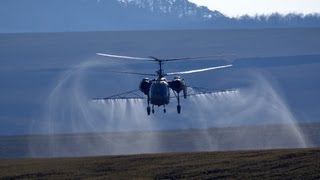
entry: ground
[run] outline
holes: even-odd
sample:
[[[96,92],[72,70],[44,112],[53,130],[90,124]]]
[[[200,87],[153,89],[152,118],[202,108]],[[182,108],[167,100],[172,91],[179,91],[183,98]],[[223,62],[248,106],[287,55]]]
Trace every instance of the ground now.
[[[183,153],[153,154],[149,154],[122,156],[117,156],[70,158],[30,159],[0,160],[0,179],[68,179],[72,178],[105,179],[130,179],[134,178],[153,179],[205,179],[209,178],[248,179],[320,179],[320,149],[316,148],[310,149],[298,149],[241,151],[207,152]]]

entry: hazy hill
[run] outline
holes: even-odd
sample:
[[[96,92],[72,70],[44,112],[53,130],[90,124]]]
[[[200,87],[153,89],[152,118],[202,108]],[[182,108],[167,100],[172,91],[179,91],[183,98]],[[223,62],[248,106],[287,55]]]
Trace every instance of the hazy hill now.
[[[62,0],[57,0],[53,1],[47,0],[30,0],[26,1],[14,0],[2,0],[0,3],[0,32],[50,32],[73,31],[94,31],[117,30],[140,30],[163,29],[186,29],[221,28],[238,28],[249,27],[253,28],[266,27],[309,27],[320,26],[320,18],[317,14],[305,16],[294,14],[290,14],[286,16],[282,16],[278,14],[274,14],[270,16],[249,17],[245,16],[239,19],[234,19],[226,17],[218,11],[212,11],[205,7],[200,7],[186,0],[70,0],[66,1]]]

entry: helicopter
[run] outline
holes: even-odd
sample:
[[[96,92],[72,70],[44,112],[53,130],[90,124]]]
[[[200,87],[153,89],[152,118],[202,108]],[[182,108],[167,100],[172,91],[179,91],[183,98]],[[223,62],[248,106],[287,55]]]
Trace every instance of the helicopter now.
[[[233,66],[232,64],[210,67],[201,69],[197,69],[185,71],[165,73],[163,69],[163,64],[166,62],[192,60],[221,56],[219,55],[200,57],[173,58],[169,59],[162,59],[151,56],[149,57],[137,57],[117,55],[101,53],[96,53],[96,55],[104,57],[139,61],[154,62],[158,64],[159,68],[155,74],[141,73],[137,72],[117,71],[111,71],[109,72],[119,73],[148,76],[156,77],[151,79],[146,77],[141,80],[138,90],[135,90],[116,95],[111,96],[103,98],[96,98],[93,100],[105,100],[128,99],[143,99],[146,95],[147,105],[147,115],[154,114],[154,106],[163,106],[163,112],[166,113],[166,107],[170,102],[171,98],[177,98],[177,113],[180,114],[181,112],[180,95],[182,93],[183,98],[185,99],[189,96],[192,96],[202,94],[211,94],[219,92],[235,91],[230,89],[226,90],[213,90],[204,88],[192,87],[187,86],[185,81],[180,75],[196,73],[220,69],[229,68]],[[172,80],[167,80],[166,77],[169,76],[176,75]],[[138,91],[142,92],[144,96],[141,96],[137,94]],[[173,92],[174,96],[170,95],[171,91]]]

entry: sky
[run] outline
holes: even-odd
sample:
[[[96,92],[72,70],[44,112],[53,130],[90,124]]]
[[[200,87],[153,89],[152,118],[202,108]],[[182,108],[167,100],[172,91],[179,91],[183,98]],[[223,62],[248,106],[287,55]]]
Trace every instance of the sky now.
[[[248,15],[265,14],[270,14],[276,12],[283,14],[291,13],[292,12],[305,14],[312,13],[316,13],[316,12],[320,13],[320,0],[190,0],[188,1],[193,2],[199,5],[207,6],[210,10],[217,10],[229,17],[234,17],[243,15],[248,14]]]

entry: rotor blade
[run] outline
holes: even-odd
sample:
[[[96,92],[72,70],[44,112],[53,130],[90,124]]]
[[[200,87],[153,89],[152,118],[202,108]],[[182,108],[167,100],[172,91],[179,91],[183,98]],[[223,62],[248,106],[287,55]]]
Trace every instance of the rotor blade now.
[[[106,71],[109,72],[115,73],[126,74],[140,75],[147,76],[156,76],[156,74],[146,73],[131,72],[123,71]]]
[[[171,61],[175,61],[186,60],[190,60],[203,59],[212,58],[221,57],[230,56],[233,54],[227,54],[229,55],[224,54],[220,54],[218,55],[205,56],[199,57],[191,57],[177,58],[165,59],[162,61],[168,61],[166,62]]]
[[[151,58],[146,58],[138,57],[124,56],[116,55],[108,54],[100,53],[96,53],[96,55],[100,56],[113,58],[126,59],[138,60],[143,61],[150,61],[154,59]]]
[[[234,66],[232,65],[225,65],[223,66],[210,67],[208,68],[200,69],[185,71],[180,72],[166,73],[166,75],[179,75],[188,74],[202,72],[213,70],[226,68]]]

